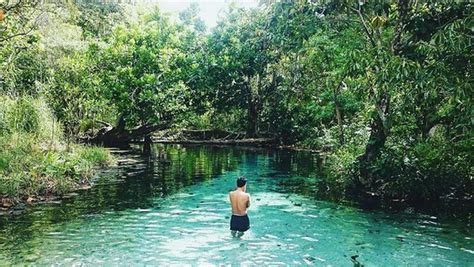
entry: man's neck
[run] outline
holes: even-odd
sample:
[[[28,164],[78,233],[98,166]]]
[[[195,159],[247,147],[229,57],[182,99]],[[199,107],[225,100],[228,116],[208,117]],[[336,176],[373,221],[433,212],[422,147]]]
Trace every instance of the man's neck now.
[[[236,191],[244,192],[245,194],[245,189],[240,187],[237,187]]]

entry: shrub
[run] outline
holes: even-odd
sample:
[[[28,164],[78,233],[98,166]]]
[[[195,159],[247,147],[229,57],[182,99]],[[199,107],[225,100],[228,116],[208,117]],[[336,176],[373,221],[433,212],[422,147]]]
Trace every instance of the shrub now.
[[[436,202],[451,199],[460,199],[466,197],[472,194],[471,189],[473,185],[472,176],[472,167],[473,157],[470,149],[470,145],[468,141],[450,142],[436,138],[431,138],[417,143],[412,146],[406,146],[402,147],[393,145],[387,147],[376,164],[375,169],[377,174],[383,182],[383,187],[379,187],[379,191],[388,198],[404,198],[413,203],[419,202],[426,203],[431,201]]]
[[[78,184],[85,182],[91,177],[94,165],[108,165],[111,161],[111,157],[108,151],[102,148],[77,145],[71,145],[67,150],[62,141],[61,126],[55,119],[51,111],[41,99],[22,98],[16,99],[0,97],[2,101],[0,105],[0,142],[0,197],[22,197],[41,194],[62,194],[71,190]]]
[[[102,148],[98,147],[90,146],[86,146],[88,147],[81,147],[78,154],[79,154],[80,159],[84,160],[92,164],[95,164],[106,165],[111,162],[111,160],[110,153]]]
[[[15,101],[11,105],[7,114],[8,127],[15,132],[34,133],[38,133],[40,128],[40,116],[38,111],[32,99],[28,97],[22,97]]]

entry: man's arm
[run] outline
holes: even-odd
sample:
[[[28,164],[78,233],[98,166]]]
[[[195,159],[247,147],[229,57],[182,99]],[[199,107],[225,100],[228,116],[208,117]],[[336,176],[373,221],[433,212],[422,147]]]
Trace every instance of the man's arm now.
[[[247,203],[247,208],[251,207],[250,206],[250,194],[247,194],[248,198]]]

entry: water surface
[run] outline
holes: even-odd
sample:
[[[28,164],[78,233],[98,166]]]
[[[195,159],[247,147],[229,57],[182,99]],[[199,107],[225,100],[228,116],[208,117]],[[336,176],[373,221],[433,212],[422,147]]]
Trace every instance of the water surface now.
[[[101,174],[92,189],[79,192],[60,202],[34,206],[16,215],[0,216],[0,265],[23,264],[46,265],[193,265],[281,265],[352,266],[356,260],[365,266],[474,266],[474,246],[472,229],[461,222],[454,223],[426,215],[406,215],[368,212],[319,200],[322,190],[319,183],[321,159],[312,154],[270,150],[204,146],[154,145],[152,157],[144,157],[133,151],[120,152],[119,167]],[[242,174],[249,179],[248,190],[252,196],[252,204],[249,210],[251,229],[240,239],[232,238],[228,229],[230,210],[226,193],[234,187],[235,179]]]

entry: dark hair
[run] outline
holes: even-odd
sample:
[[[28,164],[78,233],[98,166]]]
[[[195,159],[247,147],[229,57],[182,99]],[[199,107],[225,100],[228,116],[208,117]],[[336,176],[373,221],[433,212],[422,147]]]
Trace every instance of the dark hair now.
[[[238,178],[237,181],[237,187],[242,187],[246,185],[247,181],[247,179],[243,176],[242,176]]]

